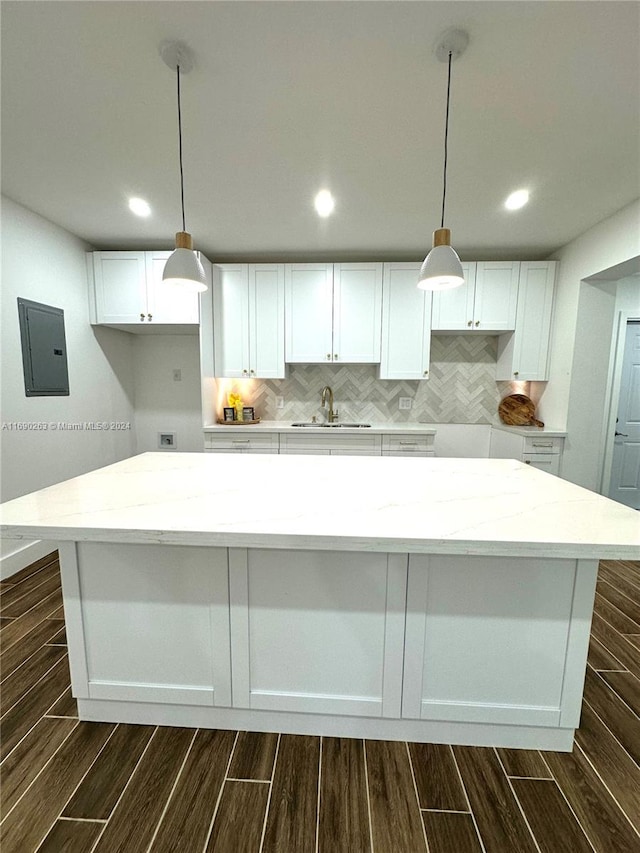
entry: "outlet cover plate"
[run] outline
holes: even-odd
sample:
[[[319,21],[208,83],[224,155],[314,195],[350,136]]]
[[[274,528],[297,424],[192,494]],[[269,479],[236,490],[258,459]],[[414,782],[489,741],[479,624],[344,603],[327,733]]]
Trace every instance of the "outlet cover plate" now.
[[[177,445],[177,433],[173,432],[158,432],[158,449],[176,449]]]
[[[408,397],[399,397],[399,410],[410,410],[412,407],[412,398]]]

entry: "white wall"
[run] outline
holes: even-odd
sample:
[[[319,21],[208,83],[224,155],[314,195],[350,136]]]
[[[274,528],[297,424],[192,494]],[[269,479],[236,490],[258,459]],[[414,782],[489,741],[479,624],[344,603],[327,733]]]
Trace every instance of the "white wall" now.
[[[131,366],[131,336],[112,329],[94,329],[89,325],[85,252],[89,247],[75,236],[8,199],[2,197],[2,281],[1,304],[2,363],[0,396],[3,427],[0,431],[1,474],[0,487],[2,501],[7,500],[130,456],[133,451],[133,429],[117,431],[12,430],[5,425],[13,423],[56,422],[72,423],[121,421],[133,424],[133,378]],[[17,297],[22,297],[63,309],[70,383],[70,396],[26,398],[24,388]],[[1,555],[12,554],[25,544],[7,540],[2,543]]]
[[[596,491],[599,487],[603,462],[602,449],[610,365],[611,343],[615,325],[617,290],[617,283],[585,281],[608,269],[640,256],[640,200],[588,230],[552,256],[560,262],[555,301],[551,345],[551,357],[549,383],[540,401],[537,415],[545,422],[567,430],[562,477]]]
[[[177,432],[177,451],[203,452],[200,373],[199,340],[197,336],[181,335],[132,335],[135,393],[135,416],[136,452],[158,451],[158,431]],[[172,372],[177,369],[181,371],[181,381],[174,381]]]

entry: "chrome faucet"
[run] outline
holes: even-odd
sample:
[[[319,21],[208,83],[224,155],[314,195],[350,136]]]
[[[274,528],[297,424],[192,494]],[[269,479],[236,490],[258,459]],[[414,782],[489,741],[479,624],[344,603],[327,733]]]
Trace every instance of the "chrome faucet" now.
[[[338,420],[338,411],[333,409],[334,403],[334,399],[333,392],[330,386],[325,386],[321,392],[321,404],[324,408],[328,396],[329,405],[327,419],[330,424]]]

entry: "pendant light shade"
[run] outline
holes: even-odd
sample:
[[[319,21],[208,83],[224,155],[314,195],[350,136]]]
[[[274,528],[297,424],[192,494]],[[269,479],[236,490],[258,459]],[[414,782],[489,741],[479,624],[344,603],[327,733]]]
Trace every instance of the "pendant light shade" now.
[[[180,178],[182,221],[183,230],[176,234],[176,249],[170,256],[165,265],[162,278],[165,283],[176,285],[193,292],[207,291],[206,277],[203,266],[197,255],[193,250],[192,237],[186,232],[184,200],[184,184],[182,154],[182,132],[180,86],[180,73],[187,73],[194,67],[191,53],[185,45],[177,42],[164,42],[159,49],[163,60],[168,67],[177,72],[177,98]]]
[[[448,63],[445,129],[444,142],[444,164],[441,227],[433,232],[433,247],[422,264],[418,284],[419,289],[436,291],[456,288],[464,283],[464,276],[461,262],[450,241],[450,230],[444,227],[447,172],[448,134],[452,61],[463,53],[468,43],[468,35],[462,30],[452,29],[443,34],[435,49],[437,58]]]

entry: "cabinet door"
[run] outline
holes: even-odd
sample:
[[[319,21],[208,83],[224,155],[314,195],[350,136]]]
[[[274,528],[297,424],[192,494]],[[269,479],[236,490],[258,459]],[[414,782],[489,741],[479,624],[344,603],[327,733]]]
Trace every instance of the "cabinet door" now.
[[[229,549],[232,642],[233,700],[235,707],[276,711],[398,718],[400,713],[407,555],[376,553],[250,549]]]
[[[546,472],[559,477],[560,469],[560,461],[561,457],[559,455],[545,454],[525,454],[523,458],[524,462],[532,467]]]
[[[285,361],[290,362],[312,363],[332,361],[333,264],[287,264],[285,268]]]
[[[215,363],[216,376],[231,378],[249,378],[249,282],[247,265],[237,264],[235,265],[221,265],[220,284],[213,292],[214,337]]]
[[[417,287],[420,264],[404,263],[386,263],[383,272],[383,293],[380,379],[402,380],[428,379],[431,333],[431,316],[432,294]]]
[[[556,261],[543,261],[541,262],[521,262],[520,278],[512,368],[511,375],[502,378],[516,378],[520,380],[548,380],[548,359]]]
[[[97,323],[115,323],[119,324],[147,322],[146,281],[145,253],[132,251],[93,252],[93,266]]]
[[[476,267],[476,263],[463,262],[462,266],[465,280],[462,285],[451,290],[433,292],[432,316],[431,329],[439,331],[451,331],[471,329],[473,325]]]
[[[199,296],[197,292],[190,292],[175,285],[165,284],[162,279],[164,268],[171,251],[145,252],[146,260],[147,294],[147,318],[150,322],[166,324],[199,324]]]
[[[284,266],[277,264],[269,265],[249,265],[249,363],[250,375],[259,378],[285,378],[284,303]]]
[[[519,262],[478,262],[476,266],[476,282],[473,326],[474,330],[487,331],[514,330],[516,325],[516,310],[518,295]]]
[[[78,658],[84,658],[88,698],[94,699],[226,706],[231,705],[228,563],[227,549],[174,546],[79,543],[77,547],[77,566],[73,566],[76,548],[65,543],[64,564],[65,589],[72,581],[80,592],[72,607],[74,618],[70,619],[70,640]]]
[[[333,360],[345,363],[375,363],[380,361],[381,343],[381,321],[383,264],[379,263],[333,264]]]

